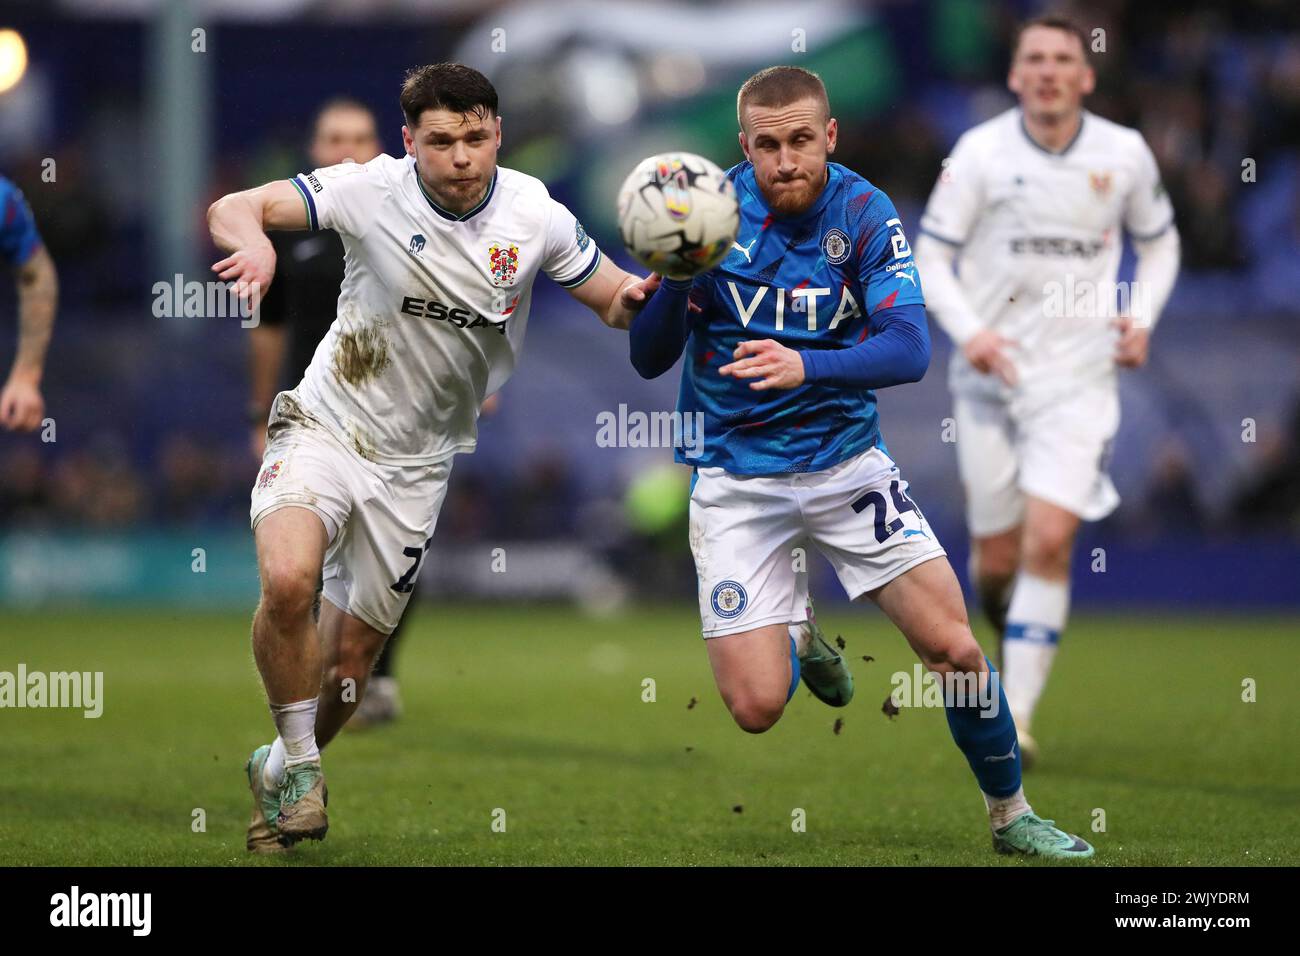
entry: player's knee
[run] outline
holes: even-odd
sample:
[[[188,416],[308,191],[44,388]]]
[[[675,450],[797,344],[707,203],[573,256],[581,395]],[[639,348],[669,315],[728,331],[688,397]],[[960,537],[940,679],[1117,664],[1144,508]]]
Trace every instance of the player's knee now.
[[[339,641],[337,661],[335,667],[341,677],[351,677],[358,680],[369,674],[387,638],[383,635],[373,631],[368,631],[364,634],[351,634],[343,636]]]
[[[923,663],[931,670],[941,673],[967,673],[980,671],[984,660],[984,654],[967,625],[954,622],[950,630],[950,639],[943,643],[935,646],[923,655]]]
[[[273,623],[279,626],[294,626],[310,616],[316,593],[316,577],[315,573],[287,563],[277,564],[273,563],[264,569],[261,609]]]
[[[783,697],[767,698],[757,695],[752,695],[733,700],[730,705],[732,715],[738,726],[748,733],[757,734],[765,732],[777,723],[783,713],[785,702]]]
[[[952,671],[959,673],[980,672],[984,662],[984,653],[977,642],[967,629],[964,638],[956,642],[948,649],[946,662]]]
[[[1025,567],[1031,573],[1041,575],[1053,575],[1068,571],[1069,567],[1074,537],[1072,528],[1051,526],[1036,529],[1025,537]]]

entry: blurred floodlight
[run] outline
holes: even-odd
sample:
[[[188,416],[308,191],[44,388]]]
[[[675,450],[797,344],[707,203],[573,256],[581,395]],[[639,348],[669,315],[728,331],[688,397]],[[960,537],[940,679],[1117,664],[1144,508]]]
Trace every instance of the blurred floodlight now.
[[[571,68],[577,80],[575,88],[584,91],[585,103],[590,114],[598,122],[609,125],[620,125],[631,119],[636,113],[640,103],[635,67],[621,56],[588,52],[573,58]]]
[[[19,83],[25,74],[28,62],[26,45],[21,35],[14,29],[0,29],[0,94],[7,92]]]
[[[663,95],[671,97],[683,97],[695,94],[703,89],[706,79],[706,72],[704,62],[698,54],[690,52],[667,52],[655,56],[650,63],[650,72],[651,80]]]

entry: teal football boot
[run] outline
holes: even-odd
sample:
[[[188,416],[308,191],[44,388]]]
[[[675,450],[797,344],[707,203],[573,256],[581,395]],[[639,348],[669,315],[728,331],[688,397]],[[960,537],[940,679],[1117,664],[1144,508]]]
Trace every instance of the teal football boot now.
[[[272,745],[264,745],[257,748],[250,757],[245,766],[249,787],[254,799],[253,813],[247,830],[246,843],[247,850],[254,853],[277,853],[287,849],[280,842],[276,824],[280,803],[278,790],[268,790],[264,785],[263,770]]]
[[[1044,857],[1059,860],[1079,860],[1091,858],[1094,854],[1094,848],[1085,841],[1054,826],[1054,821],[1042,819],[1030,811],[1018,817],[1009,825],[993,832],[993,847],[1000,854],[1019,854]]]
[[[852,700],[854,688],[852,677],[843,658],[826,639],[817,622],[810,598],[807,607],[807,621],[798,625],[804,632],[803,650],[800,656],[801,679],[817,699],[832,707],[844,707]]]

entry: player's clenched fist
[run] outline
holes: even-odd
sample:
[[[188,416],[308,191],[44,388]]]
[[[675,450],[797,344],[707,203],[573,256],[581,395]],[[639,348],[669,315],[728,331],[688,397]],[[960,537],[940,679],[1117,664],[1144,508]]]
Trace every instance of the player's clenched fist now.
[[[970,338],[963,347],[963,352],[966,358],[977,371],[983,374],[995,374],[1008,386],[1015,385],[1017,376],[1014,365],[1004,350],[1011,342],[991,329],[983,329]]]
[[[1149,347],[1149,329],[1137,326],[1130,316],[1122,316],[1114,321],[1113,326],[1119,330],[1120,336],[1116,346],[1115,360],[1118,365],[1129,368],[1140,368],[1147,362]]]
[[[40,425],[44,412],[44,403],[38,387],[34,382],[15,373],[0,391],[0,426],[7,430],[23,432],[32,431]]]
[[[735,361],[720,368],[720,374],[747,379],[759,379],[750,383],[750,388],[755,390],[796,388],[804,383],[805,371],[801,353],[770,339],[742,341],[732,354]]]
[[[255,306],[265,294],[273,278],[276,262],[276,254],[270,241],[239,249],[226,258],[215,263],[211,268],[222,281],[234,281],[233,290],[241,300],[249,300]]]

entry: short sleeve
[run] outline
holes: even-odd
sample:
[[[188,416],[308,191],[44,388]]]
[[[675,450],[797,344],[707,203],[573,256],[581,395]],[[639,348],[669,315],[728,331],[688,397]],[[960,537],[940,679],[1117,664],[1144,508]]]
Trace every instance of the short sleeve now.
[[[379,170],[372,164],[359,165],[350,161],[333,166],[319,168],[309,173],[301,173],[290,180],[297,189],[307,209],[309,226],[312,230],[332,229],[341,234],[361,238],[373,220],[378,203],[385,190]]]
[[[586,282],[597,270],[602,255],[597,245],[586,232],[583,226],[564,205],[548,197],[550,212],[544,255],[541,268],[549,276],[565,289],[572,289]]]
[[[866,314],[870,315],[881,309],[910,304],[924,304],[918,272],[901,220],[892,202],[882,191],[876,190],[868,199],[855,230],[855,247],[858,251],[858,276],[866,301]]]
[[[41,243],[33,215],[20,190],[0,180],[0,257],[13,266],[22,266],[29,260]]]
[[[976,148],[964,134],[957,142],[950,156],[944,160],[940,175],[933,189],[920,222],[921,232],[950,245],[959,246],[965,242],[976,222],[981,207],[984,187]]]
[[[1174,213],[1167,192],[1164,187],[1155,159],[1146,143],[1137,132],[1133,133],[1137,143],[1137,170],[1132,187],[1126,201],[1124,213],[1124,226],[1133,238],[1139,240],[1153,239],[1165,232],[1174,221]]]

